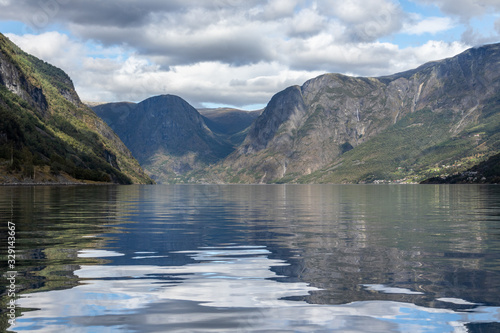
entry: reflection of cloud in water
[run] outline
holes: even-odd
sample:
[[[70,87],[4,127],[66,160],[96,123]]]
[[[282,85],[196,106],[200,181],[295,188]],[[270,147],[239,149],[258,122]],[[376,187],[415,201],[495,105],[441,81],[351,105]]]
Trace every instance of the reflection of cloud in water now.
[[[97,258],[112,257],[123,256],[124,254],[113,251],[105,250],[85,249],[87,250],[82,250],[78,251],[78,257],[83,258]]]
[[[37,308],[41,310],[23,313],[15,328],[23,332],[36,331],[38,327],[44,331],[98,332],[125,331],[156,332],[207,331],[222,332],[286,330],[301,331],[325,331],[380,332],[396,331],[443,332],[465,332],[467,322],[500,322],[500,309],[492,307],[477,307],[466,312],[421,307],[408,303],[381,301],[356,302],[343,305],[314,305],[299,301],[290,301],[282,298],[305,295],[316,289],[302,282],[288,283],[277,282],[278,275],[271,271],[270,267],[288,265],[281,260],[267,258],[270,252],[263,247],[226,247],[222,248],[205,248],[195,251],[183,252],[199,262],[182,266],[166,267],[141,265],[117,266],[84,266],[74,274],[83,279],[83,284],[71,289],[23,295],[19,301],[19,306],[27,308]],[[397,292],[392,288],[372,284],[370,290],[384,292]],[[398,292],[412,292],[400,287]]]
[[[466,301],[461,299],[453,298],[439,298],[436,300],[443,302],[451,303],[459,305],[478,305],[478,304]]]
[[[144,284],[156,287],[149,293],[160,300],[166,299],[187,300],[199,302],[205,305],[221,307],[260,307],[299,306],[300,302],[280,300],[280,298],[286,297],[307,295],[310,290],[317,290],[304,283],[279,283],[270,279],[280,277],[271,271],[269,267],[288,265],[281,260],[267,258],[270,252],[264,248],[258,247],[232,247],[230,248],[213,248],[196,251],[185,251],[176,253],[184,253],[201,262],[183,266],[169,267],[147,266],[84,266],[79,270],[75,271],[75,275],[85,279],[120,278],[130,277],[138,280],[128,280],[125,286],[119,285],[111,292],[119,294],[135,295],[135,297],[142,297]],[[87,282],[101,290],[106,290],[109,286],[109,280],[92,280]]]
[[[363,286],[369,290],[380,292],[388,294],[399,294],[414,295],[423,294],[422,292],[418,292],[414,291],[404,288],[388,287],[383,285],[373,284],[364,284],[361,286]]]

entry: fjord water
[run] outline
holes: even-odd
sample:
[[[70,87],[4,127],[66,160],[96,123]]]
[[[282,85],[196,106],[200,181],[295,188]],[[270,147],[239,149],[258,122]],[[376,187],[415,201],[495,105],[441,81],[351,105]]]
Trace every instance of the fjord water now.
[[[341,332],[500,332],[500,186],[452,185],[164,185],[150,186],[4,187],[0,188],[1,231],[9,220],[16,224],[17,324],[9,328],[3,312],[0,329],[18,332]],[[5,277],[2,284],[2,305],[7,299]],[[6,263],[6,245],[2,245],[2,261]],[[1,245],[5,243],[6,233],[2,232]]]

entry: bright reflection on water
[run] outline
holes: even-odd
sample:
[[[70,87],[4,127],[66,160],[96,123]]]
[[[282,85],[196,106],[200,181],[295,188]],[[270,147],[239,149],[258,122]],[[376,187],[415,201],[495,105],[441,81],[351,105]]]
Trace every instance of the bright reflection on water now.
[[[18,259],[19,315],[11,331],[20,332],[294,332],[499,332],[500,325],[500,186],[342,186],[324,185],[230,186],[148,186],[0,188],[1,223],[10,220],[16,222]],[[1,248],[3,262],[7,249]]]

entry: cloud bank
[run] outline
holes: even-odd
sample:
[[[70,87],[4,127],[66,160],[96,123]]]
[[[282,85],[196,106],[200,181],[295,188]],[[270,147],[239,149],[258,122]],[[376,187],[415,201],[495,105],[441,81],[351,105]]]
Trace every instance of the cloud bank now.
[[[0,20],[24,22],[24,33],[11,33],[6,35],[25,50],[64,69],[73,79],[82,99],[92,101],[139,101],[155,94],[177,94],[196,106],[227,105],[246,107],[265,104],[273,94],[290,85],[301,84],[306,80],[326,72],[335,72],[363,76],[385,75],[415,67],[425,62],[455,55],[478,42],[492,42],[500,37],[500,4],[495,0],[470,1],[460,0],[424,0],[404,1],[382,0],[268,0],[167,0],[90,0],[77,2],[68,0],[0,0]],[[496,18],[486,34],[471,22],[486,15]],[[442,38],[445,34],[456,35],[456,39]],[[400,41],[412,40],[416,43],[403,45]],[[425,14],[428,8],[434,9],[433,15]]]

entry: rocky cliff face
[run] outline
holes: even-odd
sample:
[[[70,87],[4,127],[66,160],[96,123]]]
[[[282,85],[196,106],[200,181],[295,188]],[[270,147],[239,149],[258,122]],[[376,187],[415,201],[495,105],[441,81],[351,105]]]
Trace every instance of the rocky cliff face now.
[[[500,43],[472,49],[452,58],[426,64],[414,70],[389,76],[376,78],[357,78],[334,74],[327,74],[308,81],[302,86],[291,87],[277,94],[273,97],[260,117],[254,122],[241,146],[217,167],[204,176],[213,181],[238,182],[346,182],[373,181],[380,177],[386,180],[396,180],[407,177],[419,177],[419,173],[440,164],[465,163],[470,157],[481,155],[485,158],[500,148],[497,137],[500,121],[497,116],[500,85]],[[456,149],[458,144],[462,145],[462,149]]]
[[[48,104],[42,89],[33,85],[28,79],[28,78],[21,70],[7,53],[2,52],[0,55],[0,84],[7,88],[10,91],[29,103],[33,107],[42,114],[46,113],[48,108]]]
[[[207,126],[199,112],[181,98],[173,95],[164,95],[150,98],[137,104],[131,103],[114,103],[101,105],[94,107],[95,112],[99,115],[111,126],[130,149],[148,173],[159,182],[173,182],[184,181],[183,175],[219,161],[233,151],[232,145],[211,131]]]
[[[0,182],[8,182],[44,180],[56,182],[61,181],[84,181],[88,180],[124,183],[147,183],[151,181],[127,148],[116,135],[92,110],[81,103],[71,80],[63,71],[24,52],[0,34],[0,111],[2,119],[0,126],[0,160],[9,160],[0,164]]]

